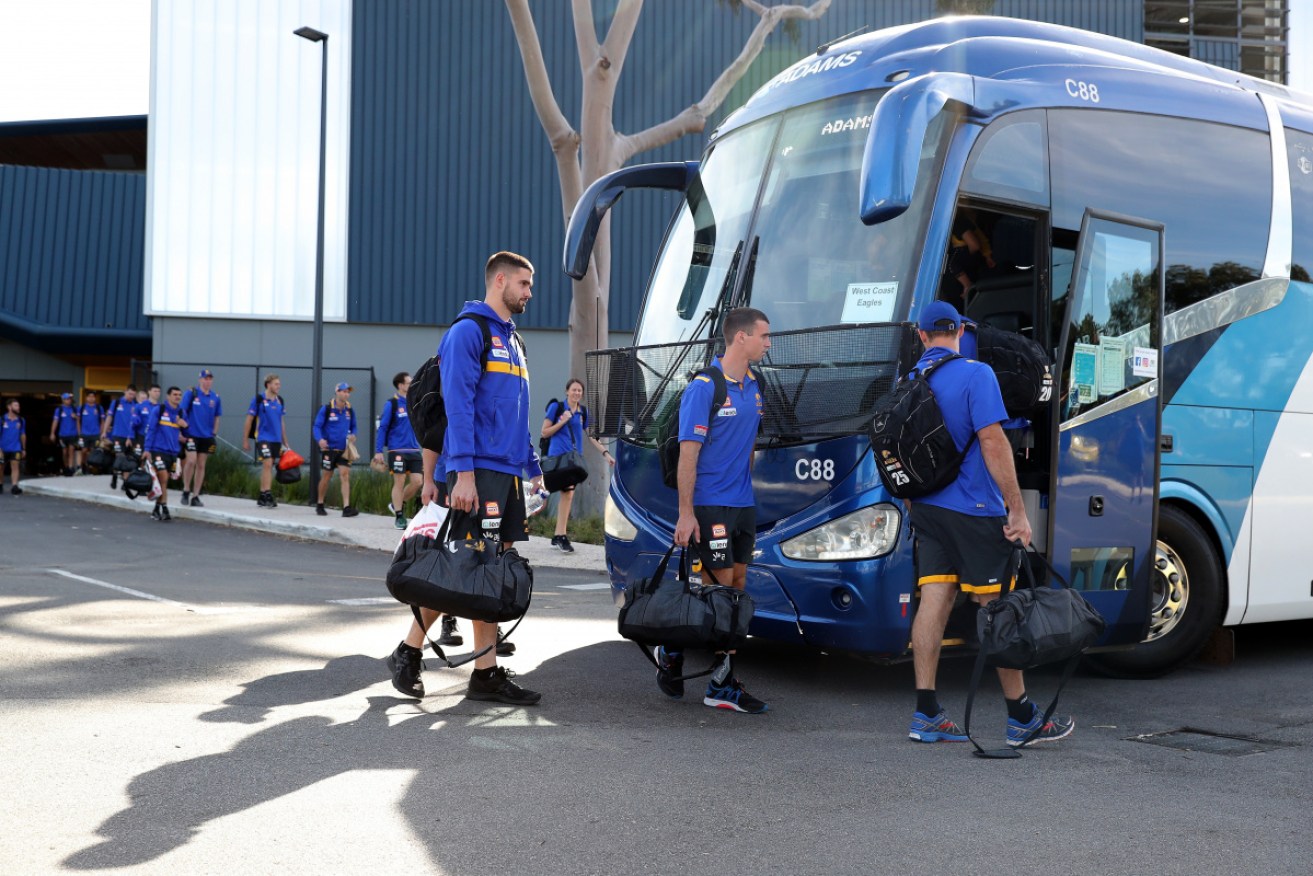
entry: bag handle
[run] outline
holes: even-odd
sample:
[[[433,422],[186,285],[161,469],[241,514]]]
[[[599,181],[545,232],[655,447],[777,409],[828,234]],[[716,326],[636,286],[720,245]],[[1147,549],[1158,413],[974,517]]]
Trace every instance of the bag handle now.
[[[691,559],[689,549],[685,546],[681,551],[676,580],[680,582],[687,592],[692,585],[689,580],[691,576]],[[671,677],[670,681],[681,681],[695,679],[711,675],[725,658],[724,653],[715,653],[710,664],[700,672]],[[678,546],[673,543],[664,555],[654,571],[651,580],[658,584],[664,578],[669,562]],[[661,668],[654,655],[653,648],[635,641],[636,646],[648,661],[659,670]],[[710,569],[705,569],[704,573],[709,575],[715,586],[721,586]],[[733,623],[737,625],[739,606],[737,601],[734,606]]]
[[[1021,756],[1019,749],[1023,748],[1033,740],[1052,717],[1062,692],[1081,656],[1080,652],[1069,658],[1064,668],[1056,691],[1037,726],[1018,746],[1001,749],[987,750],[982,748],[970,732],[973,703],[982,677],[985,660],[985,653],[982,647],[978,652],[973,667],[965,709],[964,722],[964,731],[975,749],[974,754],[979,757],[993,759],[1017,758]],[[1018,540],[1014,544],[1014,555],[1019,561],[1019,565],[1024,571],[1028,585],[1032,590],[1037,586],[1027,557],[1029,553],[1022,541]],[[1066,588],[1071,588],[1045,557],[1037,551],[1032,553],[1039,557],[1050,572]],[[999,599],[1004,597],[1011,591],[1012,577],[1006,577]],[[992,616],[987,616],[986,624],[992,623]]]

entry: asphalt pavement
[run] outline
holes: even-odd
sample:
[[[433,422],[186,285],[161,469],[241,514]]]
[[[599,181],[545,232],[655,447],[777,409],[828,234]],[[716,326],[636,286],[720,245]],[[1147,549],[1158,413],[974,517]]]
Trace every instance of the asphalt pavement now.
[[[738,657],[739,676],[772,710],[756,717],[705,709],[695,681],[683,702],[659,694],[648,663],[615,633],[614,605],[596,572],[538,567],[533,608],[516,635],[518,653],[503,662],[544,697],[537,707],[517,708],[464,700],[468,669],[425,671],[429,695],[419,702],[394,692],[382,661],[404,631],[410,615],[385,596],[386,556],[377,550],[212,525],[196,518],[157,525],[138,512],[29,494],[0,496],[0,758],[7,805],[0,807],[0,873],[146,873],[739,874],[1069,873],[1082,874],[1309,874],[1313,780],[1312,623],[1240,629],[1231,666],[1193,666],[1152,682],[1113,681],[1078,672],[1063,700],[1078,722],[1073,737],[1010,761],[976,760],[965,745],[920,745],[905,739],[913,699],[911,669],[751,641]],[[986,744],[1001,745],[1004,711],[995,686],[988,684],[974,722]],[[970,665],[952,660],[941,670],[940,698],[959,718]],[[1031,694],[1043,699],[1057,680],[1044,672],[1030,675]]]

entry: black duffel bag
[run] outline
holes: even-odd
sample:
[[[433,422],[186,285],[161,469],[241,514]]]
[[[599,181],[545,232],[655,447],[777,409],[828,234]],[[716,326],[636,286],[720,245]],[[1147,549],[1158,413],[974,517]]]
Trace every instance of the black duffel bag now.
[[[148,495],[154,486],[154,481],[150,473],[145,468],[137,468],[123,478],[122,483],[122,489],[129,499],[135,499],[139,495]]]
[[[115,456],[112,468],[113,472],[122,474],[131,472],[135,470],[139,467],[139,462],[134,456],[127,453],[120,453]]]
[[[544,486],[549,492],[556,492],[574,487],[586,480],[588,476],[583,453],[577,450],[572,450],[565,453],[547,457],[541,461]]]
[[[637,643],[651,660],[650,647],[660,645],[676,651],[691,648],[730,652],[746,640],[754,609],[752,598],[745,592],[729,586],[690,584],[688,571],[689,557],[687,548],[682,551],[678,571],[674,579],[666,579],[668,564],[676,548],[673,544],[658,564],[651,577],[628,584],[618,619],[618,628],[621,636]]]
[[[97,446],[87,454],[86,465],[100,473],[108,472],[113,464],[114,458],[111,451],[101,446]]]
[[[275,470],[274,478],[279,484],[289,485],[299,482],[302,478],[301,466],[295,466],[285,469],[279,468]]]
[[[449,515],[433,537],[418,533],[404,539],[396,551],[386,580],[389,591],[398,601],[458,617],[492,623],[514,620],[524,615],[532,597],[533,574],[529,563],[512,548],[500,553],[496,542],[470,539],[448,541]]]
[[[1027,553],[1018,541],[1017,554],[1027,587],[1011,589],[1006,584],[1002,595],[981,607],[977,616],[978,651],[967,699],[964,725],[969,738],[971,709],[985,664],[1000,668],[1023,670],[1058,662],[1066,662],[1057,690],[1035,732],[1044,726],[1053,714],[1062,690],[1084,651],[1098,640],[1107,625],[1101,615],[1080,593],[1071,588],[1042,555],[1036,552],[1050,574],[1061,586],[1057,588],[1036,584]],[[986,752],[971,738],[978,755],[986,757],[1016,757],[1016,751]],[[1029,737],[1018,748],[1031,742]]]

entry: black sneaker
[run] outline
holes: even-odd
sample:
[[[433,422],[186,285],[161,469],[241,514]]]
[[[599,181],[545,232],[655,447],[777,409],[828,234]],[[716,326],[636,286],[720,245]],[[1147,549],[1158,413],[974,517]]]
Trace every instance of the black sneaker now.
[[[271,508],[275,508],[278,504],[276,499],[271,492],[267,492],[266,497],[267,507]]]
[[[510,680],[515,674],[506,668],[498,666],[493,668],[491,677],[481,680],[477,671],[471,676],[466,695],[466,699],[501,702],[512,705],[532,705],[540,702],[541,694],[520,687]]]
[[[463,645],[463,636],[457,632],[457,618],[448,615],[442,617],[441,624],[441,635],[437,642],[441,645],[450,646],[458,646]]]
[[[199,495],[196,495],[191,498],[190,503],[190,507],[203,507],[203,504],[201,500]]]
[[[172,518],[169,509],[167,505],[160,505],[159,508],[161,512],[161,516],[160,518],[161,522],[171,522]]]
[[[118,478],[116,473],[112,478],[110,487],[111,491],[117,490],[118,486]]]
[[[158,521],[162,520],[161,505],[157,502],[153,507],[151,514],[152,519]]]
[[[560,535],[554,537],[552,542],[555,547],[564,553],[570,553],[575,552],[567,535]]]
[[[20,495],[24,492],[18,485],[13,486],[11,491],[13,495]]]
[[[709,681],[703,700],[704,705],[715,708],[753,714],[757,714],[767,711],[768,704],[750,695],[736,678],[730,678],[724,686],[718,686]]]
[[[262,491],[257,498],[257,503],[258,507],[270,507],[268,494]]]
[[[324,504],[320,503],[316,505],[316,514],[319,516],[327,516],[327,512],[325,508]]]
[[[658,666],[656,677],[659,689],[668,696],[674,699],[682,699],[684,691],[684,680],[672,680],[682,674],[683,666],[683,654],[677,652],[673,653],[667,652],[663,646],[657,646],[655,655]]]
[[[393,653],[386,658],[386,663],[392,674],[392,682],[396,690],[404,695],[420,698],[424,697],[425,691],[421,678],[422,666],[422,651],[401,642]]]
[[[407,520],[402,512],[397,512],[395,515],[394,525],[397,530],[405,530],[407,526]],[[390,504],[388,508],[391,508]]]
[[[342,517],[356,517],[359,513],[355,507],[347,505],[342,509]]]
[[[181,504],[184,506],[190,506],[191,495],[190,491],[183,491],[182,496],[182,500]]]

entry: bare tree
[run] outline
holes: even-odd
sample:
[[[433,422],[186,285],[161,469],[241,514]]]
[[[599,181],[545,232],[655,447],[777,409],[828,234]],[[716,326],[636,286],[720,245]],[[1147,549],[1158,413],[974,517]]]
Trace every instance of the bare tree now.
[[[532,102],[556,159],[563,212],[566,222],[584,189],[599,178],[625,165],[632,157],[692,133],[703,132],[707,121],[760,53],[768,36],[783,22],[795,26],[798,20],[818,20],[829,8],[831,0],[816,0],[808,5],[768,5],[758,0],[731,0],[730,6],[749,10],[759,18],[738,56],[722,71],[700,100],[671,118],[631,135],[615,130],[613,110],[617,86],[624,69],[632,37],[643,9],[643,0],[620,0],[605,39],[598,41],[591,0],[572,0],[572,14],[583,86],[581,117],[577,126],[572,125],[561,110],[549,78],[528,0],[505,0],[519,46]],[[592,268],[583,280],[574,282],[569,324],[571,374],[583,375],[585,349],[608,346],[610,271],[609,220],[600,229],[592,254]]]

